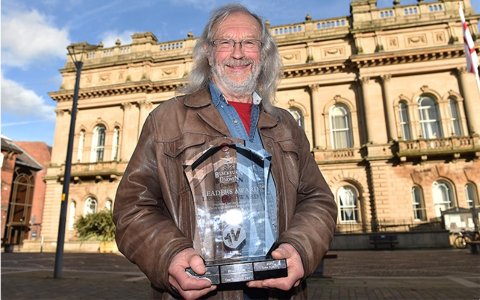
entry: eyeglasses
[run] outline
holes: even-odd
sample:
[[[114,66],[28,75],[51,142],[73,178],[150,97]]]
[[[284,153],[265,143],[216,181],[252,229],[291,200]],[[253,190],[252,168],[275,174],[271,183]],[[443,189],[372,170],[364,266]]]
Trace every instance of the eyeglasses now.
[[[259,52],[262,46],[262,42],[258,40],[250,39],[240,41],[236,41],[229,39],[216,39],[211,42],[215,50],[219,52],[229,52],[233,50],[236,44],[240,44],[241,49],[246,52]]]

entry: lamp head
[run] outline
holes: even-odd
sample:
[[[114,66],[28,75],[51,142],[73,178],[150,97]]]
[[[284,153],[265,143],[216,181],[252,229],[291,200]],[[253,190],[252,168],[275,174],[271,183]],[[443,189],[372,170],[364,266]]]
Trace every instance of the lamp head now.
[[[67,47],[68,52],[73,62],[76,63],[80,61],[82,61],[84,53],[96,50],[98,47],[97,45],[93,45],[89,44],[86,42],[82,42],[78,43],[73,43],[68,46]]]

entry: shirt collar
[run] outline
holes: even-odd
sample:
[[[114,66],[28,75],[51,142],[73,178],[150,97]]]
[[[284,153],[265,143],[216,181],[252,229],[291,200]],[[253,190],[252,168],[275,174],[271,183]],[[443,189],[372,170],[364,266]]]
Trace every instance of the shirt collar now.
[[[218,106],[221,100],[224,100],[228,105],[228,102],[224,96],[213,82],[210,81],[209,84],[212,100],[215,106]],[[262,100],[261,96],[258,94],[256,90],[255,90],[252,95],[254,105],[260,105]]]

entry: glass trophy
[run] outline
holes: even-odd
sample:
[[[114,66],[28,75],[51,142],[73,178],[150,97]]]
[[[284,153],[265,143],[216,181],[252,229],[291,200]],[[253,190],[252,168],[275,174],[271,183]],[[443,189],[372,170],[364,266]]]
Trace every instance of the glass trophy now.
[[[287,277],[287,265],[285,259],[275,260],[270,256],[270,250],[274,243],[275,236],[273,229],[278,224],[272,224],[272,220],[276,221],[276,206],[268,205],[269,198],[267,182],[271,156],[263,149],[257,150],[247,146],[245,141],[233,138],[220,138],[205,146],[201,151],[185,162],[184,169],[195,202],[196,224],[193,244],[195,249],[201,254],[205,262],[207,273],[202,275],[195,274],[189,267],[186,271],[192,277],[209,279],[214,284],[223,284],[283,277]]]

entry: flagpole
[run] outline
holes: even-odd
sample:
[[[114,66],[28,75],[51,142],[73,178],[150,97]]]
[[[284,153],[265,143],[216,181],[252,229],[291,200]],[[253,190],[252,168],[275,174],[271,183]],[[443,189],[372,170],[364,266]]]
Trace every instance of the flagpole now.
[[[478,74],[478,70],[476,74],[474,74],[476,79],[478,91],[479,93],[479,97],[480,95],[480,80]]]
[[[479,66],[478,61],[478,57],[476,53],[475,47],[475,43],[471,36],[470,32],[469,32],[467,23],[466,23],[462,5],[459,2],[459,13],[462,25],[462,28],[464,39],[465,54],[467,61],[467,72],[472,73],[475,77],[478,91],[480,97],[480,81],[478,67]]]

